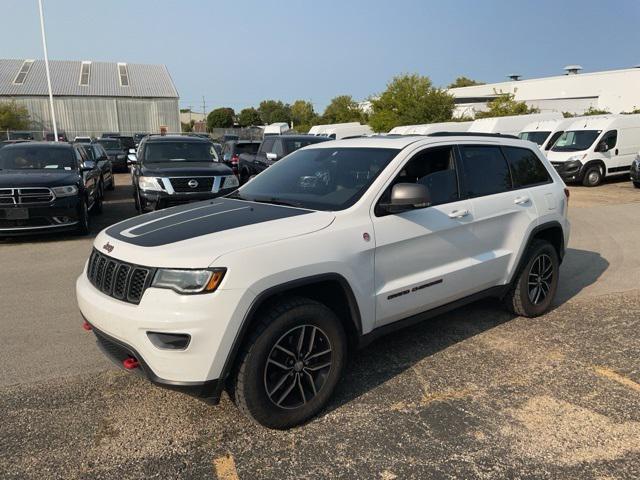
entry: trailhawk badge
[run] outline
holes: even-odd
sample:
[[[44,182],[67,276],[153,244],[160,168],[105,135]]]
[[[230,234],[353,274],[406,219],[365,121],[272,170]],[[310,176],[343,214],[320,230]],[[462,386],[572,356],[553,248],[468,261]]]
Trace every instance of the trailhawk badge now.
[[[114,248],[115,247],[108,242],[102,247],[105,250],[109,253],[111,253],[113,250]]]

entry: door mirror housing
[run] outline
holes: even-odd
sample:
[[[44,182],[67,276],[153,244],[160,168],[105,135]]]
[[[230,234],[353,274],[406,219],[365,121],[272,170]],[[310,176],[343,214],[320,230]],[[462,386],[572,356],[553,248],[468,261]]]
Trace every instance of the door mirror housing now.
[[[269,160],[275,161],[278,159],[278,155],[275,153],[270,152],[266,153],[266,158]]]
[[[605,152],[609,150],[607,143],[605,141],[601,141],[597,146],[595,150],[597,152]]]
[[[393,186],[389,203],[385,205],[380,205],[390,213],[397,213],[403,211],[428,207],[430,203],[430,194],[428,189],[425,185],[414,183],[399,183]]]
[[[129,149],[128,152],[130,154],[134,154],[134,155],[136,154],[136,150],[134,149]]]
[[[129,154],[127,158],[127,163],[130,165],[137,162],[137,156],[134,154]]]
[[[85,160],[81,165],[81,166],[80,170],[84,172],[93,170],[96,166],[96,163],[92,160]]]

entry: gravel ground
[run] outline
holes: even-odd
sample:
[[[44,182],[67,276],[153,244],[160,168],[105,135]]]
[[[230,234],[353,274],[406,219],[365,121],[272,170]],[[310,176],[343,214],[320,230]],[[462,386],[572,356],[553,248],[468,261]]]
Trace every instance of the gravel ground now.
[[[640,196],[626,181],[591,189],[573,186],[570,211],[574,232],[565,263],[556,308],[543,317],[528,319],[508,315],[495,301],[483,301],[381,339],[354,356],[330,406],[320,416],[301,427],[284,432],[266,430],[241,417],[227,397],[215,408],[178,393],[156,388],[140,378],[116,369],[99,354],[90,334],[81,330],[72,289],[73,281],[89,253],[91,238],[53,237],[0,243],[0,289],[2,296],[0,351],[0,479],[148,478],[358,478],[390,480],[396,478],[546,478],[581,479],[640,478],[640,296],[636,247],[640,232],[635,203]],[[111,195],[97,229],[133,213],[125,175],[119,175],[117,191]],[[38,291],[37,302],[29,291]]]

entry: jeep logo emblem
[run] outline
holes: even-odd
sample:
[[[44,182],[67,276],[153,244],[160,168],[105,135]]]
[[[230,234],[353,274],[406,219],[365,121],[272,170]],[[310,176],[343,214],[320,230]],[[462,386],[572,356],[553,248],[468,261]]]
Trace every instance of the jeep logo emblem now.
[[[111,253],[113,250],[114,248],[115,247],[108,242],[102,247],[105,250],[109,253]]]
[[[187,184],[190,188],[194,188],[198,187],[199,184],[197,180],[193,179],[191,179]]]

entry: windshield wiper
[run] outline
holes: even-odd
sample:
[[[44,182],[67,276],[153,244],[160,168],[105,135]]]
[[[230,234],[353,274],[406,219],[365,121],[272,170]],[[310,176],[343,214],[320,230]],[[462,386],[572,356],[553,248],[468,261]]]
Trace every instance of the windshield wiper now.
[[[280,199],[276,197],[267,197],[265,198],[254,198],[250,200],[259,203],[265,203],[269,204],[285,206],[300,207],[303,205],[298,202],[287,200]]]

